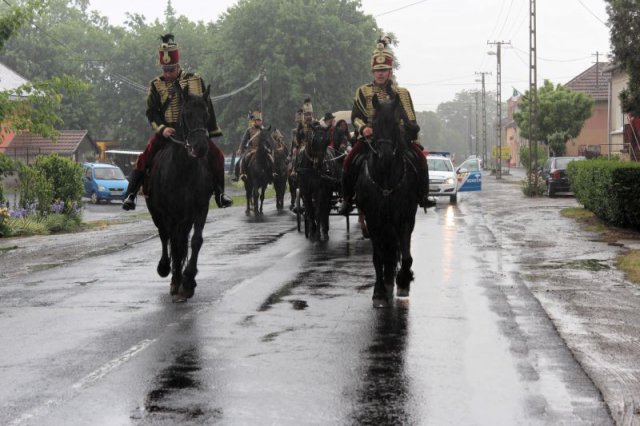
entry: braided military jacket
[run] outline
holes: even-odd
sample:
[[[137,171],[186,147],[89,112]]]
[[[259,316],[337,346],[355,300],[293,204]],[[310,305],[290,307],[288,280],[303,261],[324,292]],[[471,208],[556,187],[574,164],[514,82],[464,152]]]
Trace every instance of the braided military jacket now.
[[[241,141],[240,153],[244,153],[248,150],[253,151],[257,149],[259,142],[259,136],[256,136],[260,133],[261,129],[254,127],[256,126],[250,126],[245,132]]]
[[[409,125],[416,125],[416,115],[410,94],[408,90],[393,84],[391,80],[384,86],[379,86],[373,83],[363,85],[358,88],[355,95],[352,111],[351,120],[356,130],[361,134],[364,127],[371,125],[374,113],[372,99],[375,94],[381,102],[391,99],[391,95],[398,96],[402,107],[410,123],[403,123],[406,127]]]
[[[201,96],[204,94],[206,88],[203,80],[198,74],[180,72],[176,80],[170,83],[160,76],[151,81],[147,98],[147,105],[146,114],[149,122],[156,133],[160,135],[165,127],[170,127],[174,128],[178,125],[183,101],[182,98],[182,91],[186,86],[190,95]],[[222,133],[217,124],[215,113],[210,99],[207,99],[207,105],[210,112],[209,120],[207,124],[207,128],[210,137],[222,136]]]
[[[311,141],[312,133],[312,123],[302,122],[304,123],[299,123],[296,132],[296,147],[299,149],[303,148],[307,143]]]

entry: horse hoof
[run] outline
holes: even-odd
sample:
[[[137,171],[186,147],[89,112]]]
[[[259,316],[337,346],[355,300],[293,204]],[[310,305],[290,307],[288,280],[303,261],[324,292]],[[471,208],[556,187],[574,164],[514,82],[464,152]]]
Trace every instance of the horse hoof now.
[[[173,296],[172,294],[172,302],[175,303],[185,303],[187,300],[187,298],[183,296],[178,294],[174,294]]]
[[[168,276],[170,272],[170,262],[166,262],[160,261],[158,264],[157,268],[157,272],[159,276],[164,278]]]
[[[399,288],[397,290],[396,296],[399,297],[409,297],[409,289],[405,289]]]
[[[373,302],[373,308],[387,308],[389,307],[389,303],[387,299],[379,298],[374,298],[372,302]]]

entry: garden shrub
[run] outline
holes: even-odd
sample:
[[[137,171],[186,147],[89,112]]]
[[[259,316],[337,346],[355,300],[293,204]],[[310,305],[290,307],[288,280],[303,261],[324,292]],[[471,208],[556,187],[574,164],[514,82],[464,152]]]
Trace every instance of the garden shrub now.
[[[568,164],[567,172],[572,188],[577,200],[587,209],[606,222],[619,226],[631,228],[640,229],[640,163],[601,159],[575,161]]]
[[[49,155],[38,157],[35,165],[35,169],[42,172],[45,177],[52,185],[52,197],[50,202],[45,204],[50,207],[52,200],[59,200],[63,202],[65,207],[64,209],[65,213],[73,212],[74,206],[80,203],[81,197],[84,192],[83,175],[82,166],[69,158],[61,157],[56,154]]]

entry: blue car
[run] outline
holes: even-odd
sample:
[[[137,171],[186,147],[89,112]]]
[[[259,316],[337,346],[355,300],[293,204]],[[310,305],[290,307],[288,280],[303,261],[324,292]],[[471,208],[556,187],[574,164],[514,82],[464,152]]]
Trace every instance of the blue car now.
[[[102,201],[108,202],[115,200],[123,201],[125,192],[128,185],[128,181],[120,168],[114,165],[99,163],[83,163],[84,175],[85,197],[89,198],[94,205]]]

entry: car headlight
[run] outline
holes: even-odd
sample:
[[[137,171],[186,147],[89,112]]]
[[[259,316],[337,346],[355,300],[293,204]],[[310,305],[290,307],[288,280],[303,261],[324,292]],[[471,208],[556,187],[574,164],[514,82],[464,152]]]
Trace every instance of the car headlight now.
[[[107,189],[103,186],[98,186],[98,190],[100,191],[104,191]]]
[[[455,183],[455,179],[454,179],[450,177],[445,180],[446,185],[447,184],[453,184]]]

